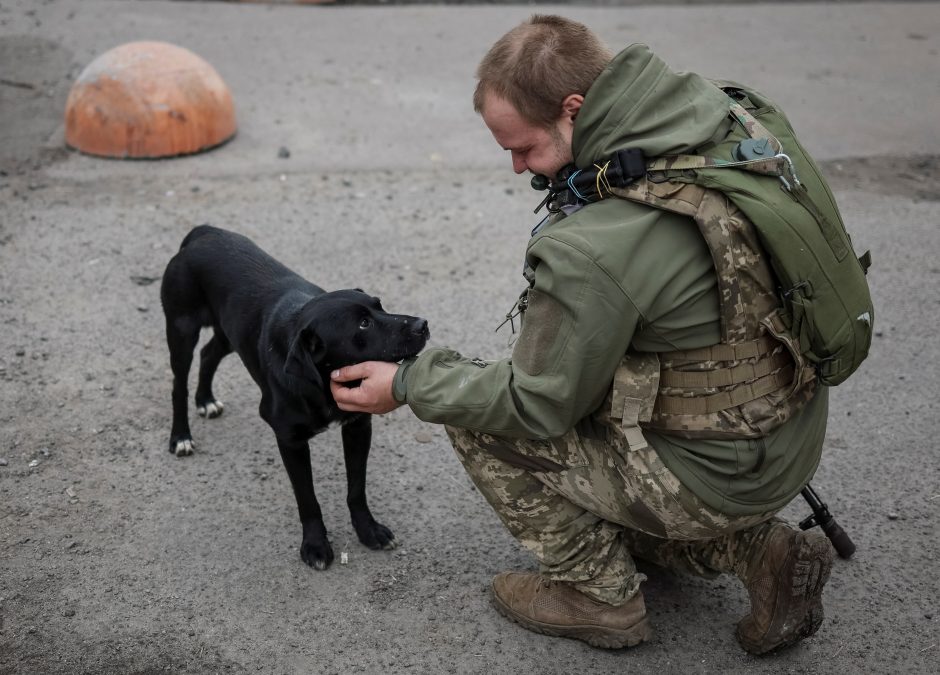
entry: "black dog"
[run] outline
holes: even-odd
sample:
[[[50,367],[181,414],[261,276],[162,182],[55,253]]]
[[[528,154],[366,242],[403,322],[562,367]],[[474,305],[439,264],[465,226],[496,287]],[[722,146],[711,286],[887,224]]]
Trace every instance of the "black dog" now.
[[[215,335],[202,349],[195,400],[198,413],[211,418],[222,414],[223,406],[212,394],[212,379],[222,358],[235,350],[261,390],[260,414],[273,430],[296,497],[303,533],[300,555],[307,564],[321,570],[329,566],[334,556],[314,491],[308,440],[334,422],[341,423],[348,487],[347,502],[359,540],[371,549],[394,548],[394,537],[389,529],[375,521],[368,507],[365,492],[366,467],[371,440],[371,415],[339,411],[328,387],[331,370],[367,360],[397,361],[419,353],[430,335],[425,319],[385,313],[378,299],[357,289],[326,292],[283,266],[244,236],[203,224],[193,229],[184,239],[179,252],[170,260],[163,277],[161,292],[173,376],[173,419],[169,448],[177,457],[192,454],[193,445],[188,418],[188,375],[201,328],[211,326]]]

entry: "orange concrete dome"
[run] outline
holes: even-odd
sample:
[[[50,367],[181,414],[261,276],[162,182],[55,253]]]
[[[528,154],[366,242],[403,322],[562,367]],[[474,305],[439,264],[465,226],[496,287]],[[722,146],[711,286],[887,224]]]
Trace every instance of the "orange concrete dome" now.
[[[152,158],[189,154],[213,147],[230,138],[237,131],[233,102],[229,89],[213,67],[189,50],[168,43],[147,41],[124,44],[101,55],[84,69],[70,91],[65,111],[65,140],[69,146],[88,154],[111,157]]]

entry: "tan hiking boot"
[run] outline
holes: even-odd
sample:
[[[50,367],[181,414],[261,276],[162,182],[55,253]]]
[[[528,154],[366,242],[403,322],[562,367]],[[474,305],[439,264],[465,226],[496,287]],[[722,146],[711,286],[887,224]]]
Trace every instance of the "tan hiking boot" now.
[[[652,632],[647,619],[642,593],[638,592],[622,606],[613,606],[595,600],[563,582],[553,582],[536,574],[505,572],[496,576],[492,584],[495,604],[500,613],[528,629],[541,634],[578,639],[596,647],[615,648],[634,646],[651,638]]]
[[[785,523],[778,521],[769,524],[768,531],[756,545],[753,553],[748,556],[747,571],[741,577],[749,593],[752,612],[738,623],[736,633],[737,639],[744,649],[757,655],[784,648],[814,634],[823,621],[822,591],[829,576],[833,560],[832,548],[826,537],[818,533],[811,534],[794,529]]]

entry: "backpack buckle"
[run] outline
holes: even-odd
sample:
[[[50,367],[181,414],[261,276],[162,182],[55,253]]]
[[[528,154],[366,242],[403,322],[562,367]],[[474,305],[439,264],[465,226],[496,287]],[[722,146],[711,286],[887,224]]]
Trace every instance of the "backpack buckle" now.
[[[812,287],[809,281],[800,281],[790,288],[782,292],[782,298],[785,300],[789,300],[794,293],[801,292],[802,295],[807,298],[812,297]],[[802,290],[807,289],[809,290]]]

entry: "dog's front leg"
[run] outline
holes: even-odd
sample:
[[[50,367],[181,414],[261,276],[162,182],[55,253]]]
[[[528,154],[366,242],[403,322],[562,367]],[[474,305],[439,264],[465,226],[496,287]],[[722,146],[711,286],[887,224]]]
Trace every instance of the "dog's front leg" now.
[[[365,486],[367,462],[371,443],[371,416],[363,414],[345,423],[342,428],[342,435],[348,487],[347,501],[353,525],[360,541],[371,549],[392,549],[396,546],[393,533],[385,526],[374,520],[367,503]]]
[[[281,456],[294,490],[303,531],[300,553],[302,560],[309,565],[319,570],[324,570],[332,563],[334,556],[323,521],[320,507],[315,495],[312,478],[309,445],[306,440],[300,441],[277,435],[277,441]]]

